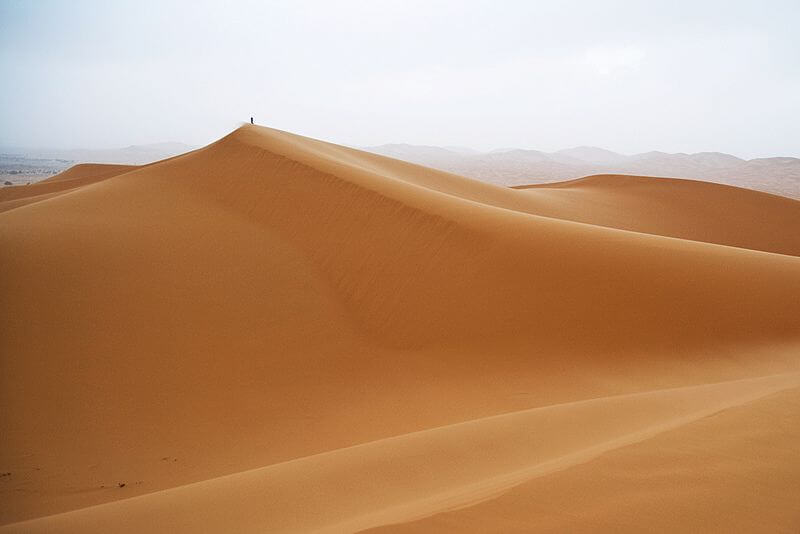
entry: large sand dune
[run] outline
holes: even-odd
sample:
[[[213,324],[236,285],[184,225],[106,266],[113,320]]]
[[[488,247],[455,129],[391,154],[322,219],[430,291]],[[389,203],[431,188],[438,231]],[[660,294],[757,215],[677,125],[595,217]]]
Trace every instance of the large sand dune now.
[[[266,532],[355,531],[372,528],[417,531],[630,531],[696,528],[724,532],[733,524],[767,532],[800,529],[800,457],[795,451],[800,415],[800,201],[703,182],[606,176],[524,189],[506,188],[266,128],[245,126],[204,149],[146,166],[81,166],[37,185],[4,189],[0,198],[0,275],[2,340],[0,471],[0,529],[11,532],[160,531]]]

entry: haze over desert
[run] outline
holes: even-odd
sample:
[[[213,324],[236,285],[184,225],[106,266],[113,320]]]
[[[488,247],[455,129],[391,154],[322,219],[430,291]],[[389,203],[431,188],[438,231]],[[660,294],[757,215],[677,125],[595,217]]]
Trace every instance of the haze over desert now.
[[[133,4],[2,3],[0,68],[32,74],[3,95],[0,143],[16,146],[53,146],[52,158],[89,146],[115,163],[78,163],[37,182],[0,187],[0,533],[331,533],[800,532],[800,207],[793,175],[798,109],[778,79],[795,84],[791,24],[800,14],[792,3],[774,2],[770,14],[745,4],[698,3],[694,11],[647,3],[613,2],[601,10],[590,2],[435,5],[291,3],[166,3],[158,14]],[[588,131],[598,144],[634,154],[640,143],[657,143],[671,157],[628,157],[587,146],[560,152],[468,152],[451,147],[484,136],[486,145],[527,146],[552,137],[553,145],[580,146]],[[643,162],[709,171],[704,177],[657,176]],[[653,89],[679,58],[680,68],[668,100]],[[555,162],[579,174],[560,177],[545,172]],[[384,145],[407,134],[418,136],[419,145]],[[563,92],[549,92],[549,75],[563,76]],[[47,73],[60,75],[47,85],[27,82]],[[732,68],[727,66],[728,51],[745,50]],[[771,97],[750,109],[755,90]],[[712,151],[738,150],[748,161]],[[779,161],[761,161],[765,153],[787,155]],[[502,87],[505,100],[486,97]]]

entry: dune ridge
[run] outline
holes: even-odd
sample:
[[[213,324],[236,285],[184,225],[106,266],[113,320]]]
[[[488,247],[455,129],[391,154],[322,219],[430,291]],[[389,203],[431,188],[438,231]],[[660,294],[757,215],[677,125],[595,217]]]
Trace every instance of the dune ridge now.
[[[371,533],[452,532],[557,532],[638,531],[663,532],[688,531],[717,532],[795,532],[798,522],[796,503],[800,471],[793,448],[786,445],[797,441],[798,427],[789,423],[800,408],[800,390],[792,388],[667,431],[656,437],[610,451],[591,461],[548,474],[515,487],[497,498],[409,522],[387,525],[366,530]],[[754,449],[758,451],[757,466],[741,459],[752,457]]]
[[[52,177],[30,185],[0,188],[0,212],[43,200],[71,191],[90,184],[110,178],[137,168],[138,167],[130,165],[90,164],[78,164]]]
[[[590,460],[604,452],[626,446],[729,408],[745,404],[782,390],[800,387],[800,375],[792,374],[597,399],[537,408],[423,431],[320,454],[218,479],[11,526],[8,531],[48,532],[54,529],[64,532],[115,530],[122,532],[138,532],[152,528],[153,524],[180,524],[191,530],[235,530],[239,532],[352,532],[378,525],[402,522],[486,499],[522,482]],[[611,416],[617,409],[628,408],[635,403],[634,416],[624,420]],[[345,487],[349,499],[336,499]],[[123,525],[118,524],[119,516],[127,519]],[[158,503],[167,500],[167,508]],[[382,483],[391,479],[390,487]],[[208,511],[199,515],[198,508]]]
[[[513,187],[530,192],[535,197],[545,197],[551,204],[542,210],[540,214],[621,229],[798,256],[800,252],[800,237],[786,229],[800,226],[797,200],[720,184],[683,179],[622,175],[596,175],[555,184],[539,184]]]
[[[800,202],[698,182],[608,177],[518,191],[267,128],[246,125],[206,148],[147,166],[120,169],[78,168],[49,184],[87,183],[39,192],[50,197],[0,212],[0,241],[5,251],[0,266],[2,353],[0,467],[12,473],[1,485],[0,522],[14,528],[74,529],[83,521],[116,529],[188,528],[204,517],[210,531],[222,529],[233,516],[250,515],[240,530],[354,530],[426,516],[454,503],[468,504],[481,483],[492,492],[527,479],[541,464],[663,430],[795,385],[800,365],[800,231]],[[429,476],[394,487],[403,443],[415,443]],[[519,449],[532,428],[549,428],[550,450]],[[283,507],[264,508],[264,489],[287,498]],[[493,458],[478,446],[484,436],[504,452]],[[361,463],[363,450],[373,451],[378,473]],[[299,512],[309,494],[325,499]],[[594,406],[596,411],[578,417],[576,406]],[[321,464],[331,473],[329,479],[314,478]],[[224,501],[227,505],[197,507],[205,499]],[[467,443],[476,449],[452,464]]]
[[[712,182],[761,191],[800,200],[800,159],[789,157],[756,158],[746,161],[731,155],[717,152],[683,153],[667,153],[655,151],[627,156],[599,148],[586,146],[549,153],[533,150],[507,148],[486,152],[454,148],[400,144],[365,147],[367,151],[385,155],[493,183],[511,186],[575,179],[591,175],[608,174],[663,176]]]

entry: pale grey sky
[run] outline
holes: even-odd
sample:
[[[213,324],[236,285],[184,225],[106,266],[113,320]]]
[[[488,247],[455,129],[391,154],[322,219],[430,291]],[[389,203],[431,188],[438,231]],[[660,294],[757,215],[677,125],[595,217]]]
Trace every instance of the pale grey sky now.
[[[722,151],[745,157],[784,155],[800,157],[800,10],[799,0],[777,1],[482,1],[301,1],[269,2],[22,1],[0,0],[0,72],[3,80],[0,104],[0,145],[103,148],[162,141],[204,144],[220,137],[253,115],[259,123],[344,144],[373,145],[392,142],[470,146],[476,148],[517,147],[553,150],[579,145],[595,145],[626,153],[659,150],[672,152]]]

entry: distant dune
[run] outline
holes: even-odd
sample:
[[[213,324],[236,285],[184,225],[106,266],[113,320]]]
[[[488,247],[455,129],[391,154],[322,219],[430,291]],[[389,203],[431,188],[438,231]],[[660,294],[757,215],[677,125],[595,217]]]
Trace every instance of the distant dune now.
[[[0,184],[13,185],[21,185],[35,183],[65,170],[76,164],[95,163],[136,165],[147,164],[190,151],[194,148],[184,144],[171,142],[169,143],[156,143],[144,145],[133,145],[118,149],[74,149],[70,150],[28,149],[0,147]]]
[[[571,179],[598,174],[619,174],[685,178],[708,181],[752,189],[800,200],[800,159],[787,157],[763,158],[744,160],[728,154],[713,152],[689,154],[679,153],[673,154],[656,151],[628,156],[595,147],[579,147],[548,153],[534,150],[506,149],[486,153],[457,151],[452,149],[427,146],[396,144],[369,147],[364,150],[444,170],[501,185],[517,185],[538,184]]]
[[[12,152],[26,157],[50,160],[120,164],[145,164],[191,151],[194,147],[178,142],[162,142],[139,145],[132,145],[122,148],[94,149],[18,149]]]
[[[793,532],[800,529],[800,297],[800,200],[699,181],[610,174],[542,186],[509,188],[272,129],[246,125],[207,147],[146,166],[80,165],[38,184],[0,189],[0,325],[0,425],[0,532],[543,532]],[[609,153],[584,150],[561,154],[560,166],[579,157],[608,161]]]

